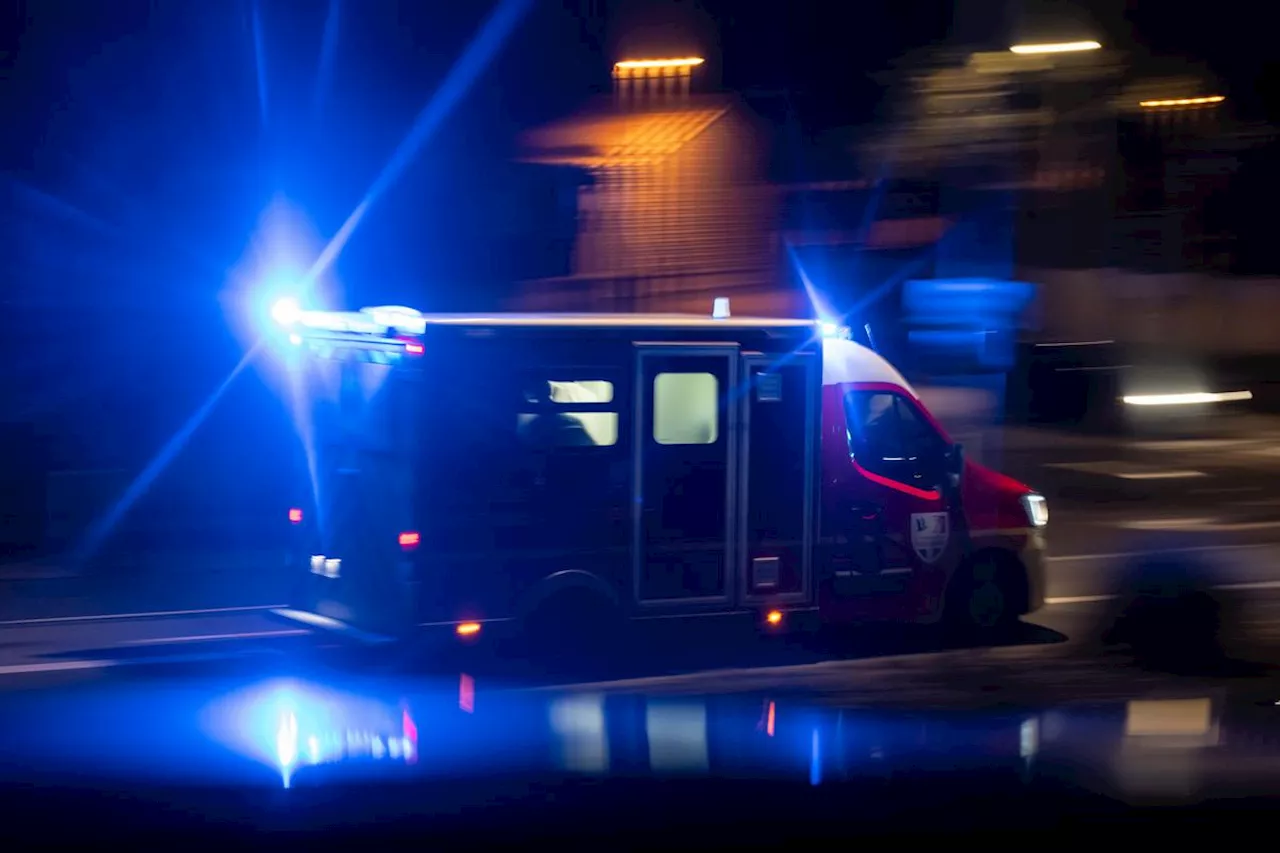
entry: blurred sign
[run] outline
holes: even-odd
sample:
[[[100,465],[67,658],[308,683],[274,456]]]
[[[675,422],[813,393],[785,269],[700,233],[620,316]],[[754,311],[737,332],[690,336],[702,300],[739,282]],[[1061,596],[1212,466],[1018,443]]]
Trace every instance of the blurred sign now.
[[[964,279],[915,280],[907,282],[903,289],[904,318],[909,325],[956,329],[1005,329],[1018,324],[1022,315],[1034,299],[1036,287],[1029,283],[995,279],[974,278]]]
[[[979,371],[1006,371],[1013,366],[1016,330],[1022,327],[1036,292],[1035,286],[1028,283],[993,279],[972,278],[909,281],[903,287],[903,319],[913,360],[918,366],[931,372],[949,373]]]

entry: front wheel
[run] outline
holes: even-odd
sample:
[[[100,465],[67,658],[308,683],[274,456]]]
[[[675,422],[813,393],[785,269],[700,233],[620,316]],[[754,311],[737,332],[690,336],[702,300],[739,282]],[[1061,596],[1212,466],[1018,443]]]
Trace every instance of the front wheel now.
[[[1020,610],[1019,598],[1022,587],[1020,574],[1004,561],[983,554],[961,569],[954,578],[947,594],[944,621],[951,631],[970,639],[992,641],[1009,636],[1019,623]]]

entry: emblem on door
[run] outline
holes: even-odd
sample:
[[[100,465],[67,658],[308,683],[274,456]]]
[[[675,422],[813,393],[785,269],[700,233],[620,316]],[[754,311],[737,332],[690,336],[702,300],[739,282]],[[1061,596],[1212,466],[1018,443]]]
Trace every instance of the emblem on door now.
[[[939,559],[945,551],[949,538],[949,515],[943,511],[936,513],[926,513],[912,514],[910,519],[912,547],[918,557],[926,563],[932,563]]]

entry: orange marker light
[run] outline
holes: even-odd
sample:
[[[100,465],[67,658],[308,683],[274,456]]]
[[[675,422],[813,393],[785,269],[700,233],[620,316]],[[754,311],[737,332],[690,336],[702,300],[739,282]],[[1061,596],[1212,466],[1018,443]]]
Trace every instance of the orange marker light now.
[[[783,619],[783,615],[781,611],[773,610],[766,615],[766,622],[770,625],[776,626],[781,624]]]
[[[288,519],[291,523],[296,524],[300,523],[303,519],[303,511],[299,508],[291,508],[288,512]]]
[[[456,625],[455,630],[456,634],[461,637],[471,637],[480,633],[481,629],[481,624],[477,622],[464,622]]]

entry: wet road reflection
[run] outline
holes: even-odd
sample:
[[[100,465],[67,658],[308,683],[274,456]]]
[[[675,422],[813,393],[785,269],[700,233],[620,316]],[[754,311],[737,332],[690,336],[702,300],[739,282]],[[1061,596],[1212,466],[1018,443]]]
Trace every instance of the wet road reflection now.
[[[446,681],[353,680],[340,684],[302,678],[271,678],[254,682],[203,679],[180,684],[140,681],[14,696],[0,712],[0,771],[14,779],[36,767],[50,785],[61,779],[89,785],[146,778],[177,787],[200,784],[309,789],[333,784],[464,780],[491,776],[768,779],[810,786],[925,776],[951,778],[960,786],[996,776],[1025,787],[1064,782],[1128,800],[1190,801],[1280,783],[1280,737],[1272,737],[1280,707],[1271,702],[1238,706],[1221,695],[1185,695],[1092,705],[977,711],[874,710],[814,704],[766,695],[662,696],[628,693],[487,690],[483,682],[464,672]]]

